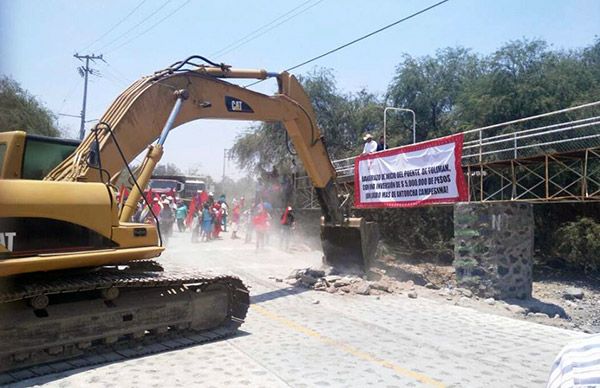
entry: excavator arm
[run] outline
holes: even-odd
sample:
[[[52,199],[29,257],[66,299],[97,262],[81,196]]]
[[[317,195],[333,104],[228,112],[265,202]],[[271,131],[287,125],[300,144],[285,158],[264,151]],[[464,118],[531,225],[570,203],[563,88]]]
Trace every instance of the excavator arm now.
[[[129,163],[160,136],[164,125],[167,121],[177,99],[186,94],[173,123],[172,128],[197,119],[219,119],[257,121],[278,121],[282,122],[317,191],[326,223],[340,225],[344,220],[339,206],[335,182],[335,171],[330,160],[309,99],[297,79],[286,72],[275,74],[260,70],[254,70],[199,66],[191,70],[169,68],[139,80],[133,84],[117,98],[100,120],[109,126],[112,133],[98,125],[98,133],[90,133],[73,154],[47,175],[46,180],[90,182],[106,179],[106,173],[112,177],[116,176],[122,169],[125,161]],[[263,79],[269,76],[277,77],[279,89],[275,95],[268,96],[225,81],[222,78],[240,78]],[[96,149],[104,173],[89,166],[90,155]],[[115,142],[120,146],[125,160],[121,157]]]

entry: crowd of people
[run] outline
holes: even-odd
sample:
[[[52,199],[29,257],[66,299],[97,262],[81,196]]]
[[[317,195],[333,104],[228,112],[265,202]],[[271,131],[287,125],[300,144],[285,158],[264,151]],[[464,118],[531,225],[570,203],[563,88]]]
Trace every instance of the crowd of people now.
[[[210,241],[222,239],[222,233],[230,231],[230,239],[240,239],[242,233],[246,243],[252,243],[253,239],[257,250],[262,250],[269,242],[270,235],[279,231],[281,248],[289,250],[295,223],[295,215],[291,204],[282,209],[274,209],[270,202],[256,201],[249,206],[243,197],[239,199],[234,198],[229,206],[224,193],[216,199],[213,193],[200,190],[189,202],[166,194],[146,193],[146,200],[141,200],[133,218],[134,222],[150,223],[156,224],[155,215],[158,221],[163,241],[167,242],[174,232],[175,225],[179,233],[189,232],[193,243]],[[151,205],[151,212],[146,203]]]

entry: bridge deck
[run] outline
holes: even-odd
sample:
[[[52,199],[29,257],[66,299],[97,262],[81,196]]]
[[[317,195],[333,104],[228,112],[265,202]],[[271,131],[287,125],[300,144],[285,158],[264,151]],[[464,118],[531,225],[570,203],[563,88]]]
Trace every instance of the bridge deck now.
[[[463,132],[464,138],[462,161],[463,171],[469,187],[469,201],[525,201],[529,202],[546,201],[600,201],[600,101],[586,104],[525,118],[475,129]],[[354,157],[332,161],[337,173],[337,182],[341,192],[353,198],[354,168]],[[308,177],[296,178],[297,206],[303,208],[319,207]]]

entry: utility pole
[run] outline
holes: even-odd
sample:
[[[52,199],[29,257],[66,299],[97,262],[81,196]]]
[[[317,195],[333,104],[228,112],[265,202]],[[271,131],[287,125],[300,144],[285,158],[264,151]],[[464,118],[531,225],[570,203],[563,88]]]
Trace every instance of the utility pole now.
[[[224,151],[223,158],[224,156],[223,163],[223,171],[222,180],[224,186],[225,177],[226,173],[226,161],[228,158],[228,151],[229,153],[230,149],[224,149]]]
[[[93,63],[97,59],[104,61],[102,55],[97,56],[93,54],[91,55],[80,55],[77,53],[73,56],[81,61],[85,60],[85,67],[82,66],[78,68],[80,74],[84,79],[84,86],[83,101],[82,108],[80,116],[81,120],[79,137],[81,141],[85,134],[85,126],[86,104],[87,100],[88,78],[88,74],[96,74],[94,69],[90,69],[89,65],[90,59]]]

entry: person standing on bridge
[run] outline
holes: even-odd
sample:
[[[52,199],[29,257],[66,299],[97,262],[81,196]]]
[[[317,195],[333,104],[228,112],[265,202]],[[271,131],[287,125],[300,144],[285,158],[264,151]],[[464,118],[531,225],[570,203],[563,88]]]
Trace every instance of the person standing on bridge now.
[[[381,135],[378,142],[376,151],[378,152],[387,149],[387,147],[385,143],[384,137],[385,136]]]
[[[363,138],[365,142],[362,154],[366,154],[370,153],[378,151],[377,150],[377,142],[374,141],[371,134],[367,133]]]

